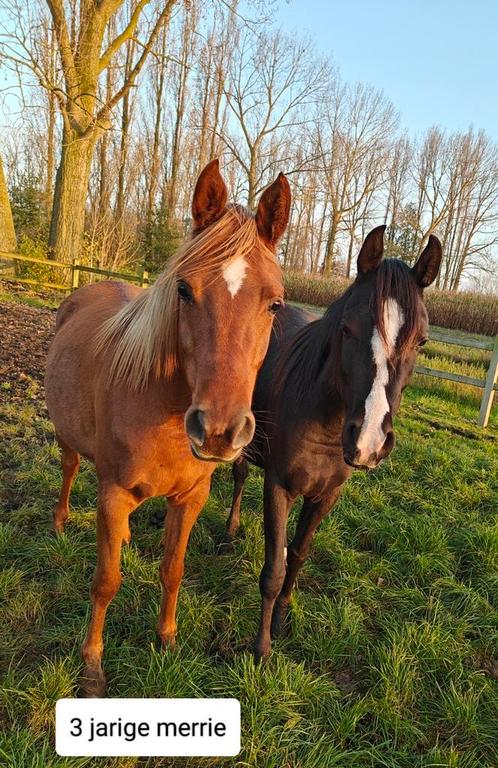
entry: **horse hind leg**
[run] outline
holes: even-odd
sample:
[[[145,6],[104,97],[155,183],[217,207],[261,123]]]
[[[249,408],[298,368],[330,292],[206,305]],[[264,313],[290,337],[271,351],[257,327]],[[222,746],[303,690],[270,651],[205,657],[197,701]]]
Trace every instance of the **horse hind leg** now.
[[[249,467],[248,462],[245,458],[241,457],[233,463],[232,471],[234,484],[231,509],[227,521],[225,533],[219,549],[220,553],[226,552],[230,551],[233,546],[233,541],[240,527],[240,515],[241,503],[244,485],[249,473]]]
[[[91,589],[91,602],[92,608],[91,617],[82,651],[85,667],[81,681],[81,693],[86,697],[99,697],[105,694],[106,682],[102,666],[104,621],[108,607],[121,585],[121,572],[120,567],[122,544],[126,540],[129,529],[129,515],[138,505],[138,500],[129,491],[118,486],[100,484],[97,514],[97,562]]]
[[[61,449],[61,464],[63,475],[62,485],[58,501],[53,514],[53,523],[56,534],[60,534],[64,532],[65,523],[69,516],[69,498],[72,486],[80,464],[80,456],[77,452],[70,448],[58,438],[58,442]]]
[[[342,486],[338,486],[327,498],[315,501],[307,497],[304,498],[302,509],[298,520],[294,537],[288,546],[286,556],[286,572],[282,588],[275,602],[273,609],[271,625],[271,637],[276,638],[284,634],[288,628],[286,621],[292,591],[298,575],[307,558],[310,546],[315,533],[320,523],[336,502],[342,490]]]

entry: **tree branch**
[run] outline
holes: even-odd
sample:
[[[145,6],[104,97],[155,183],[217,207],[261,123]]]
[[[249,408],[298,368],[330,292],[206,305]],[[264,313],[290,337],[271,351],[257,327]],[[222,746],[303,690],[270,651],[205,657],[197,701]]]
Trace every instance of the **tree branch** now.
[[[64,76],[66,83],[66,88],[69,94],[78,87],[78,75],[72,50],[71,43],[64,11],[63,0],[47,0],[47,4],[51,13],[58,42]]]
[[[143,9],[151,0],[140,0],[132,14],[128,24],[122,32],[111,42],[106,50],[100,58],[99,67],[99,71],[100,73],[107,68],[112,58],[115,54],[125,42],[133,37],[135,31],[141,14]]]
[[[104,122],[112,110],[134,85],[135,81],[142,69],[150,52],[161,27],[164,24],[169,20],[173,9],[178,0],[167,0],[163,10],[160,14],[144,46],[141,54],[122,86],[104,105],[98,112],[94,121],[87,128],[84,135],[88,135],[98,124]]]

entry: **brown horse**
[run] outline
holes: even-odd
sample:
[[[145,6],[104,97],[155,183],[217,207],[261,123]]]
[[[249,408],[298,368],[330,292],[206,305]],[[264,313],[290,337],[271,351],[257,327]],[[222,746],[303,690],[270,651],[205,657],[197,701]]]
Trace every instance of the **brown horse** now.
[[[88,695],[103,695],[106,681],[101,666],[105,613],[121,582],[120,561],[122,543],[130,541],[129,516],[143,500],[164,494],[168,501],[163,559],[159,570],[164,591],[157,631],[164,646],[174,646],[176,603],[190,531],[209,494],[211,476],[218,461],[234,460],[253,437],[255,422],[250,408],[255,379],[268,345],[273,317],[282,304],[283,286],[274,248],[286,228],[290,204],[289,184],[282,174],[262,195],[255,217],[240,206],[226,204],[227,192],[216,159],[199,176],[192,200],[193,234],[149,290],[109,281],[81,288],[62,303],[57,316],[56,335],[48,356],[45,397],[62,452],[63,485],[53,518],[56,531],[61,532],[68,517],[68,496],[82,455],[94,461],[98,477],[97,564],[91,590],[92,616],[82,651],[85,662],[84,689]]]
[[[280,313],[272,335],[269,350],[257,381],[253,403],[257,424],[255,439],[244,453],[252,462],[265,470],[264,497],[265,560],[260,579],[262,610],[255,651],[258,660],[270,653],[270,635],[277,636],[285,619],[294,583],[305,560],[314,534],[320,522],[335,504],[354,468],[373,469],[390,453],[394,445],[393,418],[399,407],[402,392],[414,368],[417,350],[426,340],[428,320],[422,292],[437,276],[441,259],[441,245],[433,235],[413,268],[396,259],[383,259],[383,237],[385,226],[380,226],[368,235],[358,255],[358,277],[341,297],[330,306],[322,319],[316,319],[296,307],[287,307]],[[241,494],[248,470],[247,461],[242,458],[234,463],[234,493],[224,546],[231,542],[239,526]],[[303,496],[303,504],[294,535],[285,555],[287,519],[292,503],[299,496]]]

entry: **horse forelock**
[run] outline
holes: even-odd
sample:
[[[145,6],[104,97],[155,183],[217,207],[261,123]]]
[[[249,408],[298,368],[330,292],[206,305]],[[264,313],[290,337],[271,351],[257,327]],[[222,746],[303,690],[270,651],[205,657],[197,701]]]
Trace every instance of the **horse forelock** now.
[[[392,341],[390,334],[391,319],[390,315],[396,306],[396,311],[401,313],[402,318],[396,342],[396,353],[402,355],[406,349],[415,344],[418,333],[420,306],[420,292],[409,267],[406,263],[393,258],[383,260],[376,273],[375,282],[370,301],[376,329],[386,348],[391,351]]]
[[[170,260],[154,284],[123,307],[103,324],[96,337],[96,353],[109,351],[111,358],[109,373],[111,381],[124,383],[134,390],[144,390],[151,374],[158,378],[162,376],[171,377],[178,366],[178,301],[177,284],[179,278],[188,279],[194,276],[213,275],[206,285],[222,277],[222,270],[238,259],[242,259],[249,264],[255,263],[255,254],[277,263],[274,253],[267,248],[259,237],[254,216],[240,205],[228,205],[223,216],[204,230],[188,239]]]

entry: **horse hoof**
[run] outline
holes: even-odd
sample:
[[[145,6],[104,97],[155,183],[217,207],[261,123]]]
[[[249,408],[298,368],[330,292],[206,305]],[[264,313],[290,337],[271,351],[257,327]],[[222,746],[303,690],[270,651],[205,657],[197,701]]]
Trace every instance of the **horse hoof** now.
[[[218,555],[223,555],[231,553],[234,551],[234,542],[233,538],[229,536],[225,536],[219,544],[217,552]]]
[[[268,660],[271,651],[270,647],[265,648],[261,648],[255,647],[253,652],[254,662],[258,665],[263,664]]]
[[[176,649],[176,635],[172,634],[170,635],[158,635],[158,639],[160,644],[160,648],[165,652],[169,651],[170,652],[174,652]]]
[[[54,515],[53,522],[53,527],[55,535],[58,536],[64,533],[66,520],[67,520],[67,516],[61,519]]]
[[[106,680],[101,666],[86,667],[80,681],[80,694],[82,698],[101,698],[105,696],[106,690]]]

